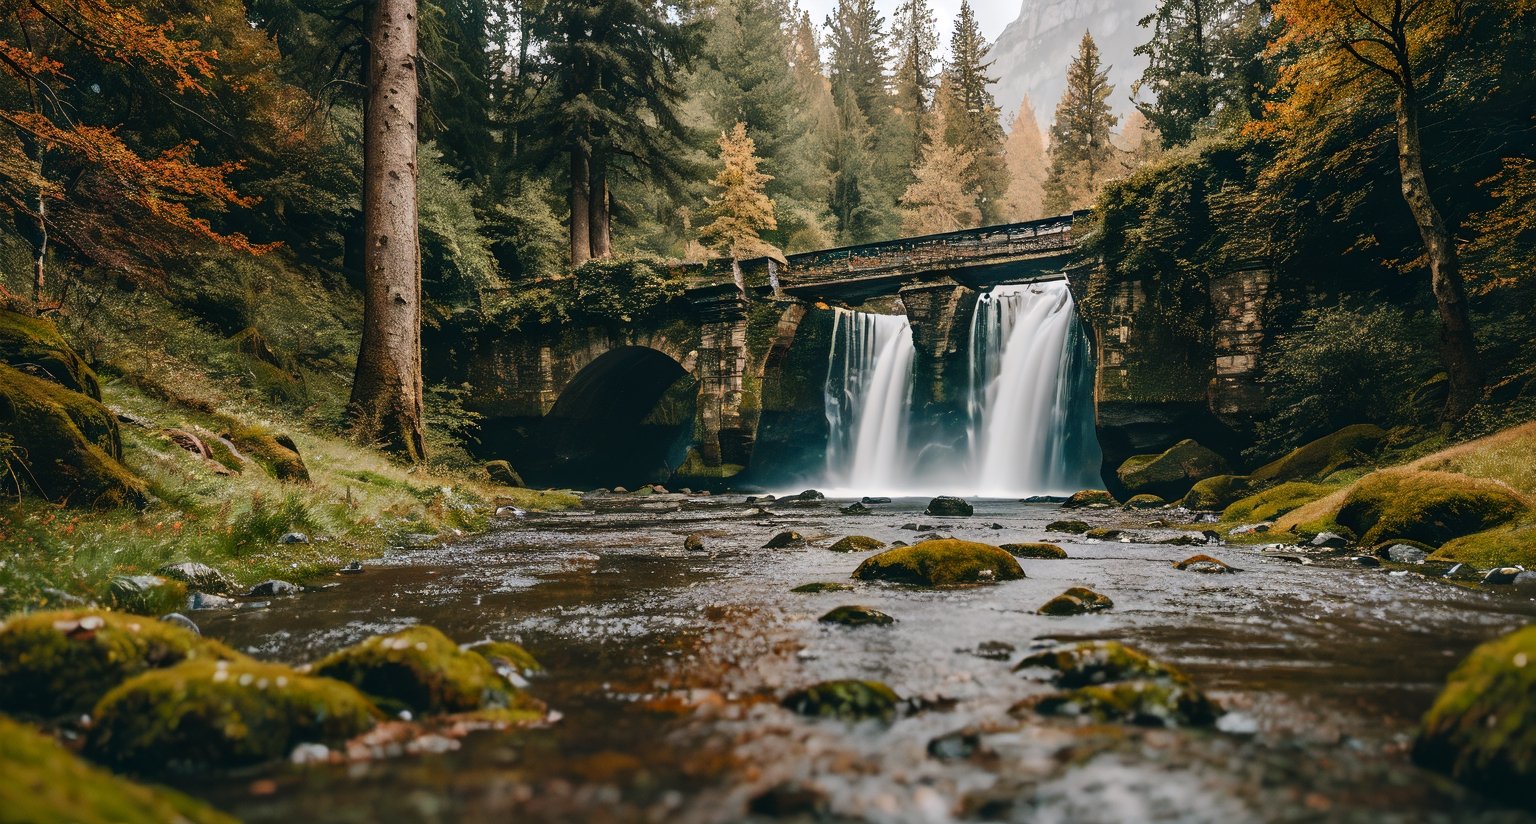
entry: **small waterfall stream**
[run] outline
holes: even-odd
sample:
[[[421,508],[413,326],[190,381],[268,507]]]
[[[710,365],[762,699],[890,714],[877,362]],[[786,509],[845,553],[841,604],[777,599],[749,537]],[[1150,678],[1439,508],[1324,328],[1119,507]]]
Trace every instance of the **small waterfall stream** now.
[[[830,427],[825,484],[833,494],[923,495],[944,492],[999,497],[1068,493],[1098,484],[1099,451],[1093,430],[1088,346],[1077,320],[1066,282],[999,287],[981,298],[972,322],[968,449],[946,451],[950,458],[919,473],[915,456],[924,444],[910,443],[914,348],[907,318],[836,309],[826,392],[826,411]]]

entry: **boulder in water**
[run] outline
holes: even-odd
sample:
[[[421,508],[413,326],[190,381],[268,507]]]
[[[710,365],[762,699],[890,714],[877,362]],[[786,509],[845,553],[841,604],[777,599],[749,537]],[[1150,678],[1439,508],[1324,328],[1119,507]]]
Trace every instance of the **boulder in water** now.
[[[839,540],[829,547],[829,551],[842,552],[865,552],[884,548],[886,544],[876,539],[859,535],[850,535]]]
[[[867,505],[880,504],[888,504],[892,503],[892,499],[888,497],[878,497],[864,496],[860,502]]]
[[[1083,490],[1074,494],[1062,502],[1061,507],[1065,509],[1087,508],[1095,506],[1106,507],[1118,506],[1118,502],[1107,490]]]
[[[246,593],[247,597],[267,597],[296,595],[302,593],[302,588],[295,584],[277,579],[270,579],[252,586]]]
[[[844,515],[857,516],[873,515],[873,510],[858,501],[845,507],[840,507],[839,512]]]
[[[704,537],[701,533],[693,533],[685,536],[684,548],[689,551],[703,551],[706,549]]]
[[[1068,557],[1066,552],[1056,544],[1040,542],[1032,543],[1015,543],[1001,545],[1001,548],[1018,558],[1041,559],[1064,559]]]
[[[1090,641],[1063,645],[1029,655],[1013,668],[1016,673],[1037,670],[1049,671],[1053,682],[1057,687],[1071,688],[1127,680],[1154,679],[1187,682],[1187,676],[1175,667],[1155,660],[1135,649],[1114,641]]]
[[[854,586],[844,583],[822,582],[814,582],[795,587],[790,592],[805,594],[817,594],[822,593],[852,591]]]
[[[806,544],[806,539],[800,533],[793,531],[785,531],[777,534],[770,539],[764,546],[764,548],[775,549],[780,548],[801,547]]]
[[[1192,685],[1162,680],[1136,680],[1081,687],[1070,691],[1046,696],[1035,703],[1035,710],[1044,715],[1086,718],[1099,723],[1126,723],[1142,726],[1158,727],[1207,726],[1214,724],[1221,713],[1219,706]]]
[[[1025,575],[1014,557],[1000,548],[985,544],[950,539],[928,541],[911,546],[888,550],[865,560],[853,573],[854,579],[879,580],[919,586],[942,586],[1023,579]]]
[[[1233,573],[1234,569],[1225,563],[1208,555],[1202,554],[1197,554],[1174,564],[1175,568],[1182,571],[1211,574]]]
[[[1057,616],[1071,616],[1106,610],[1114,606],[1110,598],[1085,587],[1074,587],[1048,601],[1037,612],[1042,615]]]
[[[461,712],[512,707],[519,696],[485,656],[462,649],[433,627],[417,624],[391,634],[375,636],[327,656],[314,666],[314,674],[351,684],[387,709],[408,709],[416,714]]]
[[[1046,531],[1051,532],[1058,532],[1070,534],[1083,534],[1089,531],[1092,527],[1086,522],[1079,520],[1058,520],[1047,525]]]
[[[822,682],[790,694],[782,703],[785,708],[802,715],[856,721],[878,718],[889,721],[894,718],[900,698],[886,685],[876,681],[850,679]]]
[[[932,516],[971,516],[974,512],[973,506],[963,499],[952,496],[940,496],[931,500],[924,514]]]
[[[890,625],[896,620],[887,614],[867,606],[855,605],[843,605],[835,608],[825,614],[818,619],[822,623],[829,623],[852,627],[875,625]]]

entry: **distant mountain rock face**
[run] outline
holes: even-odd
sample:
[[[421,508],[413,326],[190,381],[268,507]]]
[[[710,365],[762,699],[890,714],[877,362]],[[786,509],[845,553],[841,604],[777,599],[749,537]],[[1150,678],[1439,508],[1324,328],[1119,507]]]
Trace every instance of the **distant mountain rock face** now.
[[[1097,43],[1115,89],[1110,102],[1121,119],[1132,110],[1131,87],[1146,68],[1146,58],[1135,56],[1132,51],[1150,37],[1149,31],[1138,26],[1139,20],[1156,9],[1157,0],[1024,0],[1019,17],[1005,28],[990,52],[994,63],[989,73],[999,81],[991,87],[1008,123],[1025,95],[1030,98],[1044,129],[1048,129],[1065,86],[1066,71],[1084,32],[1090,32]]]

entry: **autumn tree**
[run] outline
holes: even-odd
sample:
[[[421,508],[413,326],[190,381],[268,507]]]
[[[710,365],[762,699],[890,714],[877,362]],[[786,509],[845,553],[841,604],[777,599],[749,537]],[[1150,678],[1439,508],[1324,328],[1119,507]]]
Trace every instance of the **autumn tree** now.
[[[1004,145],[1004,155],[1008,171],[1009,182],[1005,203],[1006,218],[1011,221],[1024,221],[1044,217],[1044,185],[1048,169],[1044,138],[1039,127],[1037,117],[1030,101],[1026,96],[1021,102]]]
[[[988,86],[995,80],[986,75],[991,63],[987,58],[988,46],[968,0],[963,0],[952,31],[950,55],[945,67],[940,95],[945,125],[942,138],[968,160],[965,175],[965,187],[974,193],[981,220],[987,223],[1000,222],[1005,210],[1004,198],[1008,187],[1008,174],[1003,155],[1004,134],[1001,126],[999,109]]]
[[[1358,115],[1362,101],[1390,100],[1400,190],[1422,242],[1440,322],[1440,346],[1450,383],[1443,419],[1459,421],[1481,397],[1484,379],[1469,312],[1459,252],[1426,169],[1421,120],[1426,98],[1458,48],[1474,45],[1461,35],[1475,14],[1513,14],[1525,0],[1474,6],[1457,0],[1277,0],[1274,10],[1285,26],[1273,49],[1293,51],[1297,58],[1281,72],[1281,89],[1286,98],[1272,107],[1269,121],[1255,131],[1283,136],[1294,148],[1310,147],[1322,121]]]
[[[1118,121],[1107,101],[1115,89],[1107,81],[1107,69],[1101,68],[1100,53],[1090,34],[1084,33],[1078,54],[1068,68],[1066,89],[1056,111],[1055,120],[1051,128],[1051,165],[1045,185],[1045,208],[1048,213],[1059,214],[1088,206],[1104,182],[1105,174],[1113,168],[1115,150],[1111,142],[1111,131]]]
[[[728,132],[722,133],[718,142],[720,169],[710,182],[716,193],[703,213],[710,220],[699,232],[700,241],[708,247],[738,260],[767,256],[782,257],[776,248],[762,240],[761,232],[777,229],[774,204],[765,191],[772,177],[760,171],[756,147],[744,123],[739,122]]]
[[[915,169],[915,180],[906,190],[901,199],[902,230],[909,235],[925,235],[974,228],[980,224],[982,215],[975,190],[967,188],[966,182],[972,159],[964,152],[943,139],[944,119],[941,114],[935,118],[922,163]]]

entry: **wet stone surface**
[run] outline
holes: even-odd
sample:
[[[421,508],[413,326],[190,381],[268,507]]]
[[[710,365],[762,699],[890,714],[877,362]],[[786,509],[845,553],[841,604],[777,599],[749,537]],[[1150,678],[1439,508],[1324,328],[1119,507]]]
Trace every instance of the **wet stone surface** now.
[[[526,687],[563,716],[543,729],[471,734],[457,750],[345,766],[283,765],[180,787],[252,822],[444,821],[448,820],[730,822],[806,814],[841,821],[1536,821],[1412,765],[1407,755],[1417,723],[1456,663],[1477,644],[1532,621],[1536,606],[1509,586],[1481,589],[1350,565],[1305,565],[1255,548],[1225,547],[1220,552],[1242,575],[1193,575],[1174,568],[1191,550],[1155,543],[1177,531],[1148,529],[1144,514],[1074,511],[1097,527],[1127,529],[1132,543],[1094,541],[1045,529],[1063,515],[1057,505],[974,500],[976,518],[943,527],[963,541],[1061,543],[1068,559],[1020,561],[1028,578],[937,590],[849,580],[861,554],[762,549],[772,536],[791,529],[820,549],[851,533],[889,542],[913,537],[901,527],[920,518],[928,500],[899,499],[869,515],[843,516],[835,506],[761,513],[733,496],[683,502],[679,511],[531,514],[500,531],[458,544],[400,551],[330,590],[274,600],[268,609],[198,613],[203,632],[262,659],[308,662],[374,634],[427,622],[462,644],[490,638],[520,642],[545,666]],[[1214,730],[1145,728],[1008,711],[1057,687],[1011,670],[1025,656],[1060,644],[1093,639],[1119,640],[1179,669],[1227,712]],[[781,702],[818,683],[851,680],[882,682],[903,699],[893,716],[857,721],[797,714]],[[1115,609],[1071,618],[1036,615],[1040,604],[1077,585],[1113,594]],[[859,604],[900,618],[889,626],[853,631],[817,621],[838,604]],[[804,584],[843,581],[855,589],[838,597],[792,592]],[[692,533],[709,534],[708,553],[683,548]]]

